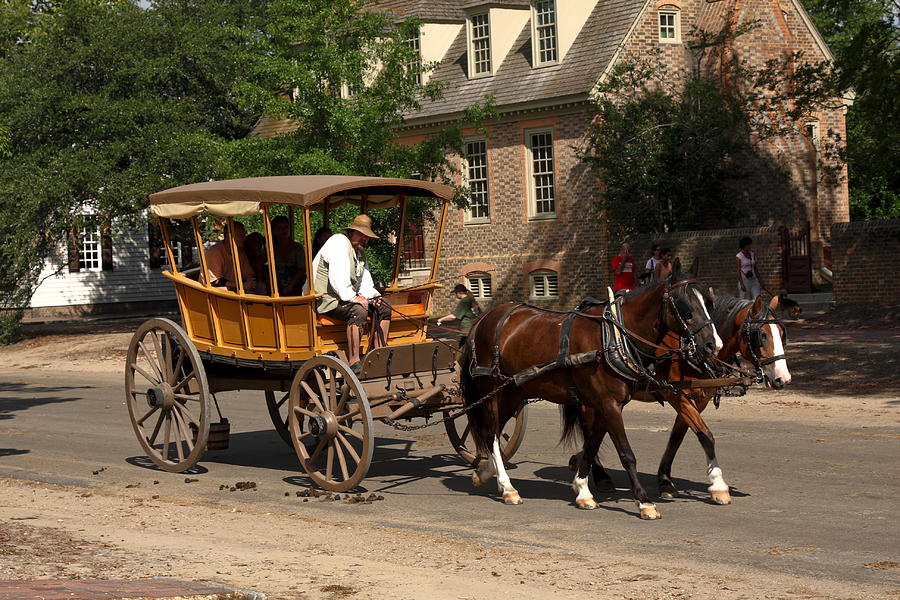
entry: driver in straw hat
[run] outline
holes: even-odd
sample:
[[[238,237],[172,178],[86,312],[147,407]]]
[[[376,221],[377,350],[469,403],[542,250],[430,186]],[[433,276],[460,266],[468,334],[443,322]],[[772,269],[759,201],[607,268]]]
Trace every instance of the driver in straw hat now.
[[[358,375],[361,369],[360,354],[361,332],[369,314],[377,324],[374,347],[384,346],[388,338],[391,310],[375,288],[364,253],[368,240],[379,237],[373,234],[371,217],[360,213],[345,230],[346,234],[337,233],[329,238],[314,257],[312,264],[315,292],[324,294],[318,299],[317,312],[347,323],[348,361],[352,370]]]

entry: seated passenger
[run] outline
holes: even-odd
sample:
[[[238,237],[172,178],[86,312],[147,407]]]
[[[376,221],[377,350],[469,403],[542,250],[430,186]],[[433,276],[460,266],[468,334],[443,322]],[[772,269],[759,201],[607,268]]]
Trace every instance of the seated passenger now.
[[[266,284],[266,288],[270,290],[269,281],[267,259],[265,247],[265,239],[261,233],[254,232],[247,235],[244,245],[244,249],[253,271],[253,273],[257,280]]]
[[[207,268],[207,279],[213,286],[233,291],[238,290],[229,238],[230,233],[226,225],[224,232],[224,239],[210,247],[206,252]],[[246,239],[246,229],[242,223],[234,221],[234,240],[238,250],[238,257],[245,292],[256,294],[267,294],[266,285],[256,278],[252,267],[244,250],[244,243]]]
[[[284,296],[299,295],[306,279],[306,261],[303,246],[292,239],[290,222],[286,216],[277,216],[272,219],[273,249],[275,261],[275,267],[279,293]]]
[[[390,325],[391,309],[375,288],[364,253],[365,246],[370,238],[378,238],[371,230],[371,218],[366,215],[358,215],[346,230],[346,234],[334,234],[324,244],[313,260],[314,288],[317,293],[324,293],[317,303],[317,312],[347,323],[348,361],[354,373],[359,374],[361,367],[360,356],[361,328],[366,324],[367,316],[372,315],[375,348],[386,345]]]

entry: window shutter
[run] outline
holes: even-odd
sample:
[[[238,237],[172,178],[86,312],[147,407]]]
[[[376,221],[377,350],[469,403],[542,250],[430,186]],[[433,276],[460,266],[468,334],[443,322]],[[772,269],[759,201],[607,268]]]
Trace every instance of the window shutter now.
[[[113,270],[114,266],[113,261],[113,251],[112,246],[111,223],[109,218],[104,218],[101,225],[101,258],[102,270],[106,271]]]
[[[67,233],[68,268],[69,272],[80,272],[80,253],[79,251],[80,247],[79,230],[76,224],[72,224]]]
[[[147,233],[148,231],[149,266],[152,270],[161,267],[161,236],[158,223],[154,218],[148,221]]]

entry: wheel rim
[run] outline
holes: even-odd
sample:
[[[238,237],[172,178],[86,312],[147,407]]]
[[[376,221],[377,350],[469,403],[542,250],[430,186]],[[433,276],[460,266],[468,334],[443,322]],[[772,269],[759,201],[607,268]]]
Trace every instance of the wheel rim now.
[[[338,492],[352,489],[363,479],[370,465],[374,446],[372,418],[367,399],[358,380],[349,368],[340,361],[328,356],[321,356],[307,361],[295,377],[290,391],[288,420],[291,440],[302,466],[314,483],[325,489]]]
[[[293,444],[288,421],[288,414],[290,409],[289,402],[290,393],[277,394],[271,391],[265,391],[266,403],[273,424],[276,431],[281,438],[288,446],[293,447]]]
[[[171,472],[181,472],[195,465],[205,449],[209,430],[208,405],[209,391],[204,368],[196,350],[181,328],[167,319],[153,319],[142,324],[135,333],[129,346],[126,364],[126,402],[134,430],[143,449],[152,462],[162,469]]]
[[[458,454],[469,464],[475,466],[482,458],[475,453],[475,446],[472,438],[467,417],[463,414],[455,419],[445,421],[445,428],[451,444]],[[504,460],[509,460],[515,454],[522,442],[527,424],[527,408],[524,404],[519,409],[514,417],[508,420],[503,429],[500,440],[500,449]],[[454,411],[446,411],[445,416],[449,414]]]

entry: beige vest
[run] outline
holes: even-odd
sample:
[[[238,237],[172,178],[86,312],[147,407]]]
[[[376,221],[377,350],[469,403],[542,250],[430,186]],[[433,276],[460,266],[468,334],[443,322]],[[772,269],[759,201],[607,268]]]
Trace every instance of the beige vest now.
[[[331,311],[338,307],[340,300],[336,290],[331,285],[329,279],[329,266],[324,259],[320,258],[315,280],[315,292],[324,294],[317,301],[317,313],[323,314]],[[357,254],[352,245],[348,243],[350,263],[350,280],[352,288],[358,292],[362,281],[362,275],[366,266],[364,259]]]

